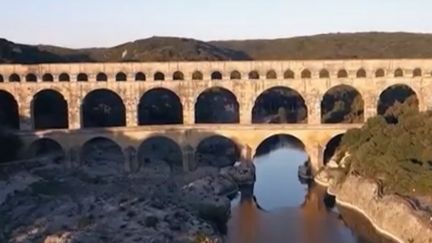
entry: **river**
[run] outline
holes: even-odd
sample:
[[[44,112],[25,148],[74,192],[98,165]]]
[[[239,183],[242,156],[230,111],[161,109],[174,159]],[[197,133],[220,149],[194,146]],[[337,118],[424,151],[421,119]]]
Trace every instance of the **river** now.
[[[229,243],[347,243],[387,243],[394,242],[377,233],[367,219],[358,213],[334,205],[334,199],[327,195],[325,188],[313,183],[302,184],[297,176],[298,167],[306,160],[307,156],[305,152],[288,148],[282,148],[273,151],[266,155],[255,158],[257,180],[253,188],[243,188],[242,193],[232,200],[232,215],[228,224],[227,239]],[[257,203],[254,203],[252,193],[255,197]]]

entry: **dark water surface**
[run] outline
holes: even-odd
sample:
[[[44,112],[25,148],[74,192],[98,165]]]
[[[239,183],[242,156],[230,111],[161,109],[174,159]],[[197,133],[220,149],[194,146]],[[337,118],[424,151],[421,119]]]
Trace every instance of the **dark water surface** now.
[[[315,184],[301,184],[297,176],[298,168],[307,158],[306,152],[284,148],[273,151],[269,154],[255,159],[257,178],[254,188],[244,188],[241,195],[234,199],[232,203],[232,215],[228,225],[227,239],[229,243],[283,243],[287,242],[300,243],[383,243],[394,242],[377,233],[367,219],[358,213],[351,210],[334,207],[334,200],[326,194],[326,189]],[[252,200],[255,195],[256,203]]]

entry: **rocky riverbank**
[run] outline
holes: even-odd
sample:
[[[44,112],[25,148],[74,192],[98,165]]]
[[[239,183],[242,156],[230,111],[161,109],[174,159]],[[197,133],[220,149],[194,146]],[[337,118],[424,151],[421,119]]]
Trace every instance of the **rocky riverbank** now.
[[[240,166],[225,169],[224,173],[214,168],[201,168],[194,172],[168,175],[145,171],[133,174],[113,173],[103,173],[97,168],[64,169],[63,166],[50,163],[35,163],[17,168],[1,168],[0,175],[0,242],[26,242],[61,243],[84,242],[223,242],[224,227],[230,216],[230,201],[228,197],[238,192],[237,178],[241,178],[240,184],[244,183],[245,174],[255,171]],[[253,181],[254,174],[249,176]]]
[[[420,243],[432,242],[432,205],[418,199],[403,197],[399,195],[384,195],[379,184],[375,181],[354,173],[349,172],[345,175],[346,168],[343,162],[349,155],[342,158],[338,164],[331,161],[328,166],[315,177],[315,181],[322,185],[328,186],[328,192],[335,196],[337,203],[344,207],[350,208],[355,210],[366,216],[378,231],[394,239],[399,242],[416,242]]]

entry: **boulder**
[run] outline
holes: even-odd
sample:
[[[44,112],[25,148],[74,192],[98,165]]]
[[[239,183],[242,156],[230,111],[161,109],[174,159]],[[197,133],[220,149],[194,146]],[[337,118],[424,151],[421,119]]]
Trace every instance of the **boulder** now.
[[[237,162],[234,166],[221,169],[220,174],[227,177],[232,179],[234,181],[240,186],[251,185],[255,183],[256,178],[255,171],[255,167],[253,163],[254,162]]]

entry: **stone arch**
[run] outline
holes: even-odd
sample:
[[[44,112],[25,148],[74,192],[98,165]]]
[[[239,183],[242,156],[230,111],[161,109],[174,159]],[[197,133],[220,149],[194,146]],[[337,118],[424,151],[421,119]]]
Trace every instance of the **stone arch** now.
[[[239,71],[235,70],[231,72],[230,75],[230,79],[233,80],[240,80],[242,75],[241,74]]]
[[[403,77],[404,75],[404,73],[402,69],[401,68],[397,68],[394,73],[394,77]]]
[[[384,69],[380,69],[382,68],[378,69],[377,69],[375,73],[375,77],[378,78],[384,77],[385,76],[385,72]]]
[[[407,102],[409,106],[419,109],[419,102],[417,93],[409,86],[405,84],[395,84],[388,87],[383,91],[381,93],[379,97],[377,107],[377,111],[379,115],[385,115],[392,112],[391,108],[398,103],[403,103]]]
[[[148,125],[171,124],[183,124],[183,107],[180,99],[177,94],[170,90],[163,88],[155,88],[148,91],[141,96],[138,106],[138,125]]]
[[[343,84],[332,87],[326,92],[323,97],[321,103],[321,123],[360,123],[364,122],[364,101],[362,96],[358,90],[351,86]]]
[[[275,70],[269,70],[266,74],[266,79],[272,80],[273,79],[277,79],[277,74]]]
[[[96,77],[96,81],[101,82],[107,82],[108,80],[108,78],[106,74],[102,72],[98,73]]]
[[[176,142],[169,138],[164,136],[155,136],[148,138],[141,143],[138,149],[138,154],[139,170],[164,170],[161,172],[168,174],[175,172],[179,172],[183,170],[183,157],[182,152],[180,146]]]
[[[59,162],[64,159],[65,159],[66,155],[64,148],[56,141],[50,138],[40,138],[33,142],[32,142],[27,151],[26,157],[30,158],[45,157],[49,157],[54,158],[54,162]]]
[[[329,71],[326,69],[322,69],[321,71],[320,69],[319,76],[321,78],[329,78],[330,76]]]
[[[0,73],[0,82],[4,82],[3,74],[2,76]]]
[[[50,89],[46,89],[36,93],[33,97],[31,108],[32,108],[33,125],[35,130],[44,129],[63,129],[68,128],[68,104],[66,100],[63,95],[59,92],[55,90]]]
[[[221,72],[219,71],[215,71],[211,73],[211,80],[222,80],[223,76]]]
[[[104,137],[94,137],[85,142],[82,147],[80,153],[80,158],[83,164],[88,167],[95,168],[91,173],[104,174],[115,174],[119,172],[124,170],[124,166],[125,158],[121,147],[114,141],[108,138]]]
[[[248,76],[249,80],[256,80],[260,79],[260,75],[258,71],[254,70],[250,72],[249,72]]]
[[[11,129],[19,129],[19,119],[20,121],[19,114],[19,109],[18,104],[14,96],[10,93],[6,91],[2,90],[0,90],[0,125],[3,127]]]
[[[306,79],[310,79],[312,75],[310,70],[308,69],[304,69],[301,73],[301,78]]]
[[[239,103],[236,96],[230,91],[224,88],[218,87],[212,87],[200,93],[200,94],[196,100],[195,107],[195,123],[239,123]]]
[[[413,77],[421,77],[422,75],[422,70],[419,68],[415,68],[413,71]]]
[[[192,75],[192,80],[203,80],[203,76],[202,72],[198,71],[194,71]]]
[[[284,79],[294,79],[295,77],[295,75],[293,71],[289,69],[287,69],[284,73]]]
[[[77,76],[77,81],[80,82],[87,82],[88,80],[88,75],[85,73],[79,73]]]
[[[357,71],[356,76],[358,78],[366,78],[367,76],[365,69],[361,68]]]
[[[137,72],[135,75],[135,81],[146,81],[146,75],[142,72]]]
[[[331,159],[335,154],[342,140],[342,138],[344,135],[344,133],[342,133],[332,137],[327,143],[323,152],[323,165],[326,165]]]
[[[122,82],[127,81],[127,77],[126,73],[122,72],[118,72],[116,75],[115,80],[116,78],[116,81]]]
[[[70,80],[70,78],[69,74],[65,73],[61,73],[59,76],[59,81],[62,82],[69,82]]]
[[[45,73],[42,77],[42,81],[45,82],[53,82],[54,80],[54,79],[53,75],[49,73]]]
[[[96,89],[87,94],[83,100],[81,107],[82,117],[82,127],[86,128],[97,127],[117,127],[126,125],[126,111],[124,103],[121,97],[116,93],[110,90],[106,89]]]
[[[26,82],[37,82],[37,76],[35,74],[31,73],[27,74],[25,78]]]
[[[254,106],[252,110],[252,123],[307,123],[307,107],[303,98],[298,92],[290,88],[281,86],[277,86],[272,88],[268,89],[263,92],[256,98]]]
[[[258,157],[269,153],[274,150],[276,150],[285,147],[306,151],[306,147],[304,143],[298,138],[292,135],[288,134],[276,134],[269,136],[262,141],[256,148],[254,157]]]
[[[173,80],[178,81],[184,80],[184,75],[181,71],[177,71],[173,73]]]
[[[155,73],[154,76],[154,80],[157,81],[164,81],[165,79],[165,74],[159,71]]]
[[[224,136],[218,135],[214,135],[204,139],[199,143],[195,152],[195,166],[212,166],[216,167],[221,168],[228,166],[232,166],[236,161],[240,161],[241,151],[237,144],[232,140]]]
[[[15,73],[14,73],[10,75],[9,78],[9,82],[21,82],[21,79],[19,75]]]
[[[348,72],[344,69],[342,69],[338,71],[337,76],[339,78],[348,78]]]

